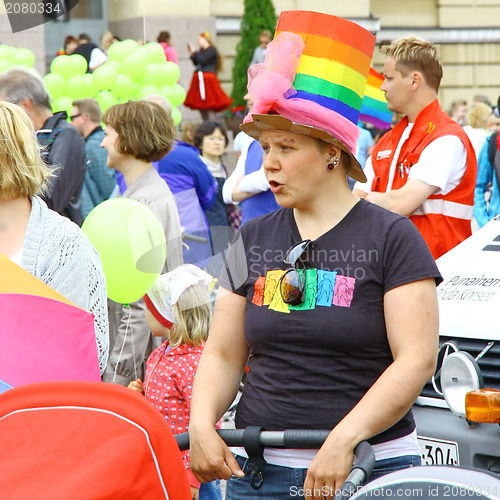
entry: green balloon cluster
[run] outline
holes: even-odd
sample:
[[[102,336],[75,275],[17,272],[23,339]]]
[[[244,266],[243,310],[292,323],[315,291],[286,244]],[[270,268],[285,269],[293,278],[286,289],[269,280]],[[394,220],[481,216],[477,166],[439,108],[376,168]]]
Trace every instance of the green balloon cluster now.
[[[34,67],[35,60],[35,56],[33,52],[29,49],[25,48],[16,48],[11,46],[5,45],[0,45],[0,72],[5,71],[13,67],[22,66],[30,68]]]
[[[51,62],[50,71],[43,79],[53,100],[53,111],[65,110],[71,112],[71,101],[79,98],[92,97],[98,101],[103,112],[116,103],[131,100],[139,99],[147,95],[156,94],[164,96],[171,103],[173,120],[176,127],[181,121],[181,114],[177,107],[184,102],[186,95],[184,88],[179,84],[180,72],[178,65],[172,62],[167,62],[162,48],[158,43],[154,42],[139,46],[133,39],[112,43],[108,51],[108,61],[91,73],[86,73],[87,65],[83,57],[75,54],[58,56]],[[0,65],[2,59],[0,51]]]

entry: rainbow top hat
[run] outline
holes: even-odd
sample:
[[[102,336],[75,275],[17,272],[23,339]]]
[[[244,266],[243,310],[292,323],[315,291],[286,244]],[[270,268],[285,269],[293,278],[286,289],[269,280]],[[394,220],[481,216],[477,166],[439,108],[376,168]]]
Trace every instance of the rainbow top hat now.
[[[371,67],[370,69],[367,84],[360,112],[359,120],[370,123],[376,127],[383,130],[391,128],[392,120],[392,113],[389,111],[385,94],[380,88],[384,80],[384,76]]]
[[[286,130],[318,138],[337,145],[349,155],[348,175],[365,183],[366,178],[361,167],[355,158],[356,142],[359,135],[357,124],[362,103],[376,37],[357,24],[335,16],[309,11],[285,11],[280,14],[274,40],[268,46],[264,63],[249,68],[249,92],[255,102],[252,111],[245,119],[240,128],[253,138],[258,138],[262,130]]]

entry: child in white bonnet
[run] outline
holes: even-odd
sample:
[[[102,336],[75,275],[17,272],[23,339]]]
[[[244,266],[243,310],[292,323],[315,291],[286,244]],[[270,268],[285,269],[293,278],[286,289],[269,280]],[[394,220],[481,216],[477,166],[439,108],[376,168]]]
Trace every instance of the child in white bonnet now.
[[[145,378],[144,382],[139,379],[131,382],[128,387],[144,394],[147,400],[160,411],[170,426],[174,435],[188,431],[191,396],[193,381],[199,361],[209,330],[211,315],[211,306],[207,288],[213,277],[192,264],[186,264],[160,276],[145,298],[147,307],[146,318],[153,335],[165,337],[165,342],[151,353],[147,361]],[[218,484],[212,483],[200,484],[189,469],[189,451],[184,451],[183,457],[192,491],[193,498],[205,500],[222,498]]]

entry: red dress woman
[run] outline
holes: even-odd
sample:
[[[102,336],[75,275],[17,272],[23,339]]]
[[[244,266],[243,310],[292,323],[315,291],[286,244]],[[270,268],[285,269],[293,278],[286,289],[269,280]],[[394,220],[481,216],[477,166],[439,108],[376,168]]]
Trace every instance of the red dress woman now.
[[[232,101],[223,90],[217,77],[217,73],[221,67],[221,58],[216,48],[212,43],[208,33],[201,33],[198,38],[199,49],[196,52],[192,44],[187,44],[191,59],[196,66],[186,98],[184,105],[190,108],[199,110],[203,120],[214,120],[216,112],[226,109],[231,105]]]

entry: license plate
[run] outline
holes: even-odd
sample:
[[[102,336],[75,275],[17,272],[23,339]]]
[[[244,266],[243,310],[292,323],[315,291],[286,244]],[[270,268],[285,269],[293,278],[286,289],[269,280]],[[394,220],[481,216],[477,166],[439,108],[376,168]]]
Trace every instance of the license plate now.
[[[459,458],[458,444],[455,442],[424,437],[418,437],[418,441],[420,446],[422,462],[422,465],[445,465],[460,466]]]

